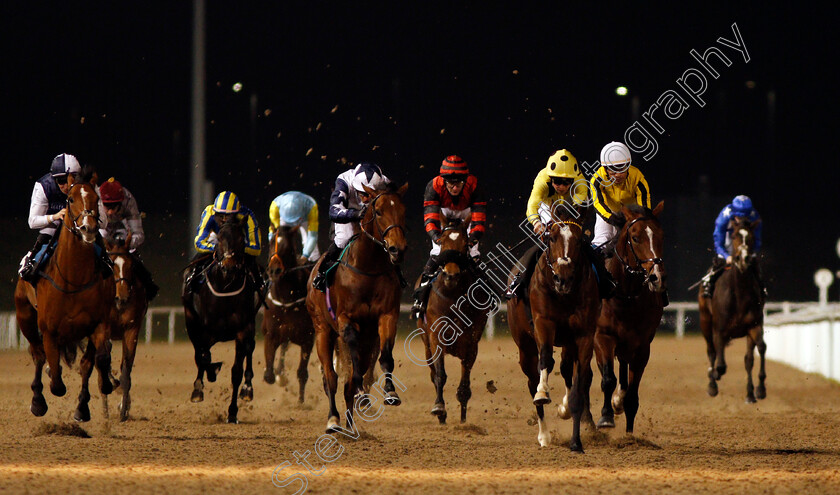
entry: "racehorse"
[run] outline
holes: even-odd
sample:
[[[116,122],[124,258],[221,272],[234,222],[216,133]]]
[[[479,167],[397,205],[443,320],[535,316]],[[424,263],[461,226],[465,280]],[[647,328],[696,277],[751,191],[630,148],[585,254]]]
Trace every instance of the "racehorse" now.
[[[299,227],[281,227],[275,233],[274,251],[270,258],[268,267],[269,289],[266,298],[266,308],[262,324],[262,331],[265,336],[264,346],[266,363],[264,380],[271,385],[279,378],[281,385],[285,385],[286,379],[284,372],[285,356],[290,342],[300,346],[300,361],[297,372],[299,383],[299,402],[303,404],[305,387],[308,377],[308,364],[314,343],[314,329],[310,315],[305,309],[306,289],[306,282],[312,268],[307,259],[300,261],[295,251],[292,234],[296,233]],[[279,365],[275,368],[274,363],[275,355],[278,347],[280,347]]]
[[[729,222],[729,227],[733,233],[732,240],[733,262],[718,279],[711,299],[702,297],[702,290],[698,297],[701,328],[707,344],[707,353],[710,364],[708,375],[709,379],[708,392],[709,396],[716,396],[718,392],[717,382],[725,372],[727,367],[724,356],[724,349],[731,340],[742,337],[747,337],[745,364],[747,375],[747,388],[746,403],[753,403],[766,397],[765,378],[765,359],[766,345],[763,339],[763,318],[764,296],[757,275],[757,258],[753,250],[755,241],[754,232],[761,220],[751,222],[745,217],[735,217]],[[754,363],[754,350],[757,346],[760,358],[759,379],[758,387],[754,389],[752,378],[752,371]]]
[[[205,282],[193,293],[188,292],[185,284],[182,299],[184,306],[187,332],[195,350],[195,360],[198,372],[191,398],[192,402],[203,402],[203,377],[206,372],[209,382],[214,382],[222,364],[211,362],[210,348],[217,342],[236,340],[235,360],[231,370],[232,389],[231,402],[229,406],[227,423],[238,423],[237,395],[245,402],[253,399],[252,380],[253,376],[252,359],[255,343],[255,319],[261,300],[245,264],[245,240],[244,225],[235,219],[230,219],[219,230],[212,261],[206,269]],[[243,376],[243,360],[247,363],[244,373],[245,385],[239,389]]]
[[[129,231],[124,238],[120,236],[106,236],[104,240],[109,255],[114,264],[114,278],[116,287],[114,304],[111,310],[111,340],[122,340],[122,353],[121,372],[119,380],[112,379],[115,387],[121,386],[123,397],[119,405],[120,415],[120,421],[128,420],[131,403],[130,393],[131,385],[131,373],[136,353],[139,331],[142,324],[148,307],[148,303],[144,286],[135,275],[134,268],[134,258],[128,250],[131,240],[131,235]]]
[[[33,396],[30,409],[35,416],[44,416],[48,407],[42,392],[43,386],[41,379],[43,366],[47,361],[50,378],[50,389],[53,395],[60,397],[66,393],[66,387],[62,379],[59,358],[63,356],[68,367],[74,360],[78,343],[87,336],[87,343],[80,365],[82,384],[74,419],[82,423],[90,420],[88,383],[94,363],[99,371],[101,394],[111,394],[113,387],[109,378],[110,366],[110,324],[109,315],[114,302],[115,286],[113,277],[103,276],[98,264],[95,242],[98,231],[98,197],[93,187],[87,182],[77,182],[68,189],[66,213],[55,234],[58,238],[54,253],[47,262],[35,287],[19,278],[15,291],[16,316],[22,332],[29,342],[31,355],[35,364],[35,378],[31,385]]]
[[[650,355],[650,346],[662,317],[664,304],[663,293],[666,288],[666,272],[662,258],[664,234],[658,218],[664,208],[664,202],[660,202],[653,210],[636,205],[623,206],[621,211],[626,221],[616,239],[614,254],[607,262],[607,268],[617,282],[616,295],[612,298],[604,301],[598,321],[595,339],[595,354],[602,377],[601,387],[604,395],[604,402],[597,428],[611,428],[615,426],[614,415],[626,412],[626,432],[632,435],[639,404],[639,385]],[[620,388],[616,393],[615,357],[619,364],[619,384]]]
[[[596,321],[601,303],[595,274],[585,253],[583,226],[574,219],[562,218],[548,225],[541,239],[548,246],[538,259],[529,285],[527,297],[513,296],[508,303],[509,320],[512,336],[519,349],[521,367],[528,379],[528,386],[537,412],[539,428],[538,439],[541,446],[549,446],[551,438],[544,416],[544,405],[550,403],[548,379],[554,367],[553,346],[562,346],[560,369],[567,389],[560,408],[561,416],[573,418],[573,431],[569,446],[572,451],[584,452],[580,437],[581,416],[587,411],[589,389],[592,379],[591,362]],[[587,421],[592,423],[591,414]]]
[[[387,405],[397,406],[402,402],[396,391],[392,375],[394,368],[393,350],[399,313],[401,286],[394,265],[402,263],[407,245],[405,234],[405,209],[402,199],[409,184],[405,184],[398,189],[376,190],[365,187],[365,191],[372,197],[360,223],[362,233],[348,244],[336,268],[334,283],[328,288],[326,296],[312,286],[312,280],[317,272],[315,268],[310,276],[306,305],[315,326],[317,352],[322,366],[325,391],[329,399],[328,433],[340,429],[340,419],[335,400],[338,379],[333,362],[333,355],[338,343],[340,349],[346,347],[350,363],[344,386],[344,395],[347,408],[348,427],[352,426],[352,414],[355,397],[364,396],[363,379],[377,352],[382,373],[379,381],[385,383],[381,390]]]
[[[436,416],[441,424],[445,424],[447,416],[443,392],[447,377],[444,365],[444,353],[461,359],[461,379],[456,396],[460,404],[461,423],[466,422],[467,404],[471,396],[470,373],[477,356],[479,342],[488,317],[487,311],[482,311],[476,304],[456,305],[459,298],[472,296],[468,292],[477,280],[470,270],[468,253],[469,247],[466,226],[462,224],[444,225],[440,239],[440,253],[438,257],[441,268],[432,284],[425,313],[417,321],[417,327],[421,330],[432,382],[435,386],[437,395],[431,413]],[[414,287],[419,286],[420,277]]]

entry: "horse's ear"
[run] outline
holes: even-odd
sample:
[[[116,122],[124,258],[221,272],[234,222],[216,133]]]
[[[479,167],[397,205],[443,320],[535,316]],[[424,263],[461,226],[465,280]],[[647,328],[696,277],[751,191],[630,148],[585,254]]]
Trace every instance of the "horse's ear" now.
[[[660,213],[664,210],[664,200],[661,200],[656,206],[653,211],[653,215],[658,218],[659,218]]]
[[[363,185],[362,186],[364,190],[364,191],[372,197],[376,197],[377,195],[377,191],[367,186]]]
[[[397,190],[397,194],[398,193],[400,197],[404,197],[408,187],[408,182],[406,182]]]

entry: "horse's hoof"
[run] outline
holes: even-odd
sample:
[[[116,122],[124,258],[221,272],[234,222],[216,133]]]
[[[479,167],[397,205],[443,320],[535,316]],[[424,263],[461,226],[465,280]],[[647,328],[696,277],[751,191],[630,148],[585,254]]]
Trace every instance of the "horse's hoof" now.
[[[268,384],[274,384],[276,380],[275,374],[272,370],[266,369],[264,375],[264,381]]]
[[[710,384],[707,389],[707,392],[710,397],[714,397],[718,395],[718,388],[716,384]]]
[[[201,402],[204,400],[204,396],[203,391],[199,390],[194,390],[192,393],[191,398],[191,402],[196,403]]]
[[[41,397],[33,397],[30,408],[30,412],[37,417],[40,417],[45,415],[48,409],[48,407],[44,397],[40,396]]]
[[[755,403],[757,402],[756,398],[752,395],[748,395],[745,399],[745,403],[750,404]]]
[[[763,386],[758,386],[755,393],[756,398],[761,400],[766,398],[766,390]]]
[[[240,389],[239,398],[244,401],[248,402],[253,400],[253,388],[250,386],[243,386],[241,390]]]
[[[401,405],[401,400],[395,391],[390,391],[385,393],[384,401],[386,405],[393,406],[397,406]]]
[[[615,422],[613,417],[602,416],[599,420],[597,424],[597,429],[611,428],[615,428]]]
[[[445,404],[441,403],[435,403],[431,411],[432,416],[433,415],[439,415],[444,414],[446,413]]]
[[[551,443],[551,435],[548,431],[543,433],[539,433],[538,436],[538,442],[541,448],[542,447],[549,447]]]
[[[237,424],[239,423],[237,418],[235,416],[233,417],[228,416],[227,423],[230,424]]]
[[[112,393],[114,389],[110,381],[106,379],[102,381],[100,388],[100,392],[105,395],[108,395]]]
[[[534,405],[546,405],[552,402],[547,392],[541,391],[537,391],[534,397],[533,401]]]
[[[570,451],[582,454],[584,453],[584,448],[583,450],[582,444],[579,439],[575,440],[576,439],[572,439],[570,442]]]
[[[626,392],[622,391],[617,391],[612,395],[611,401],[615,415],[619,415],[623,414],[624,410],[623,402]]]
[[[564,395],[563,402],[557,406],[558,415],[563,419],[566,420],[570,419],[572,415],[570,409],[568,405],[567,397]]]
[[[328,419],[326,430],[325,432],[328,434],[335,433],[339,432],[341,428],[337,417],[333,416]]]
[[[74,420],[78,422],[87,422],[91,419],[89,407],[85,404],[84,406],[80,404],[74,414]]]
[[[51,383],[50,388],[52,394],[57,397],[62,397],[66,394],[67,390],[65,385],[61,382],[57,383]]]

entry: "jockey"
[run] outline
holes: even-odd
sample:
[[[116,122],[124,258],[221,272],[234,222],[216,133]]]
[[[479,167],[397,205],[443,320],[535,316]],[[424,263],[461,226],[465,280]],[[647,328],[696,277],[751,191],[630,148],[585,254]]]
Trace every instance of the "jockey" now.
[[[469,255],[474,261],[480,257],[479,242],[485,231],[487,200],[474,175],[470,174],[467,163],[458,155],[450,155],[443,160],[438,176],[428,182],[424,195],[424,217],[425,229],[432,242],[429,258],[422,273],[420,283],[414,294],[415,301],[412,310],[417,318],[423,312],[431,286],[431,282],[439,269],[438,255],[440,252],[441,216],[447,220],[459,219],[463,222],[468,222],[468,235]]]
[[[103,237],[125,235],[130,232],[131,236],[129,251],[133,259],[137,275],[146,290],[147,301],[151,301],[157,295],[159,288],[154,282],[151,275],[144,265],[136,250],[142,245],[145,239],[141,216],[136,200],[129,190],[123,187],[116,178],[112,177],[99,187],[100,201],[99,206],[101,211],[105,211],[106,227],[100,230]]]
[[[73,183],[80,179],[81,167],[76,157],[69,154],[60,154],[53,159],[49,173],[45,174],[36,181],[32,192],[28,222],[31,229],[39,230],[39,234],[33,247],[21,260],[19,274],[21,278],[31,283],[37,279],[38,268],[49,256],[51,250],[50,243],[66,213],[67,194]],[[101,238],[97,237],[96,245],[98,254],[102,263],[103,276],[111,276],[113,272],[111,268],[112,264],[102,244]],[[104,220],[100,215],[99,221],[101,226]]]
[[[761,219],[760,215],[753,207],[751,199],[744,195],[737,195],[732,202],[723,208],[715,221],[715,226],[713,235],[716,254],[712,266],[706,275],[702,278],[703,297],[712,298],[715,282],[723,272],[723,268],[732,262],[731,247],[731,236],[732,232],[729,226],[729,221],[734,217],[746,217],[751,223]],[[762,225],[760,222],[754,232],[755,237],[754,254],[760,252],[762,241]],[[767,294],[759,271],[756,268],[756,274],[763,293]]]
[[[636,204],[648,209],[651,208],[650,189],[641,171],[633,165],[629,148],[624,143],[612,141],[603,147],[600,154],[601,166],[592,177],[590,183],[593,202],[597,215],[592,243],[595,250],[602,258],[623,225],[625,220],[620,209],[625,205]],[[664,306],[668,305],[667,292],[663,292]]]
[[[337,262],[342,251],[348,244],[352,238],[361,232],[360,221],[364,216],[365,209],[372,198],[364,189],[365,186],[372,189],[381,190],[390,184],[390,180],[384,175],[378,165],[371,163],[363,162],[339,175],[336,180],[335,187],[330,198],[329,218],[334,223],[335,237],[324,256],[313,281],[313,287],[322,292],[326,292],[327,282],[326,272]],[[395,268],[401,284],[404,288],[405,282],[398,265]]]
[[[268,237],[270,245],[274,240],[274,232],[280,227],[299,227],[302,244],[302,256],[312,261],[316,261],[321,256],[317,245],[319,224],[318,219],[318,206],[314,198],[301,192],[295,191],[290,191],[277,196],[272,202],[269,209],[270,223]]]
[[[585,224],[591,223],[591,210],[587,207],[591,202],[589,196],[589,186],[575,157],[568,150],[560,149],[549,157],[545,167],[539,172],[534,181],[526,212],[527,218],[532,225],[535,234],[539,236],[544,233],[549,223],[563,216],[563,211],[581,211],[581,207],[587,208],[579,220],[582,230]],[[512,281],[505,297],[521,296],[528,285],[533,266],[539,253],[539,246],[534,245],[521,259],[527,270],[517,274]],[[599,284],[599,290],[602,298],[610,298],[616,285],[604,265],[603,258],[587,250],[588,257],[595,268]]]
[[[261,250],[260,232],[257,220],[252,210],[241,204],[238,198],[233,192],[225,191],[218,194],[213,204],[207,206],[202,213],[194,242],[196,253],[192,261],[203,260],[195,264],[185,283],[188,290],[192,291],[203,279],[202,272],[211,260],[210,254],[214,252],[216,244],[216,235],[222,225],[235,216],[239,221],[245,221],[247,225],[246,232],[245,263],[256,286],[258,291],[262,292],[264,285],[261,269],[257,260]]]

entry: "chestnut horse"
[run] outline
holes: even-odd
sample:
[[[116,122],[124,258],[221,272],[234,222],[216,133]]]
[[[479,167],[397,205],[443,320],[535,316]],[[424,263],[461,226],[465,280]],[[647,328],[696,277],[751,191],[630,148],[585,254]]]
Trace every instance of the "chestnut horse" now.
[[[512,336],[519,349],[520,365],[528,380],[528,386],[537,412],[539,428],[538,439],[540,446],[549,446],[551,438],[544,416],[544,405],[550,403],[548,379],[554,367],[553,346],[562,346],[560,369],[567,389],[560,408],[561,416],[573,418],[573,431],[570,441],[571,451],[584,452],[580,437],[580,423],[586,407],[592,376],[591,362],[596,321],[601,303],[595,273],[585,252],[583,227],[573,219],[562,219],[549,225],[542,237],[548,248],[540,255],[529,284],[527,298],[515,296],[507,303]]]
[[[305,387],[308,377],[308,364],[314,344],[314,329],[311,318],[305,308],[306,290],[306,282],[313,266],[306,260],[300,260],[296,253],[292,236],[300,227],[281,227],[275,233],[274,249],[268,264],[269,289],[266,298],[266,309],[262,324],[262,331],[265,336],[264,347],[266,363],[264,380],[271,385],[279,378],[281,385],[285,385],[287,380],[284,374],[285,356],[290,342],[300,346],[300,360],[297,372],[299,383],[299,402],[303,404]],[[277,348],[280,347],[279,365],[275,368],[274,361]]]
[[[111,310],[111,340],[122,340],[122,353],[121,372],[119,380],[112,380],[116,388],[121,386],[123,397],[119,405],[120,421],[128,420],[131,403],[130,393],[131,385],[131,373],[136,353],[139,331],[142,324],[148,307],[148,303],[144,286],[134,274],[134,259],[128,249],[132,237],[129,231],[125,238],[106,236],[105,243],[109,255],[114,264],[114,278],[116,287],[115,296],[115,303]]]
[[[362,233],[347,246],[336,269],[334,284],[328,288],[326,296],[311,285],[317,269],[310,276],[306,305],[315,326],[317,351],[322,367],[325,392],[329,400],[328,433],[340,429],[340,419],[335,400],[338,379],[334,366],[333,357],[337,344],[346,349],[350,363],[344,387],[348,426],[352,428],[352,414],[355,398],[364,395],[363,378],[378,352],[384,386],[381,391],[387,405],[397,406],[402,402],[395,389],[392,375],[394,368],[393,351],[399,314],[401,286],[394,266],[402,263],[407,245],[405,237],[405,209],[402,199],[409,185],[405,184],[397,190],[389,189],[384,191],[365,188],[371,199],[360,223]]]
[[[421,331],[432,382],[435,386],[437,395],[431,413],[436,416],[441,424],[445,424],[447,416],[443,392],[447,377],[444,365],[444,353],[461,359],[461,379],[456,396],[460,404],[461,423],[466,422],[467,404],[471,396],[470,373],[477,357],[478,345],[488,317],[487,304],[482,308],[472,302],[473,294],[471,290],[478,279],[470,270],[468,237],[465,225],[452,224],[444,226],[440,239],[440,253],[438,257],[441,268],[432,284],[426,311],[417,321],[417,328]],[[484,286],[485,295],[490,293]]]
[[[661,256],[663,252],[663,232],[658,218],[664,208],[664,201],[660,203],[652,210],[636,205],[624,206],[621,210],[626,222],[617,236],[614,255],[607,262],[607,268],[618,283],[614,298],[604,301],[598,321],[595,339],[595,354],[602,377],[601,387],[604,395],[604,402],[597,428],[611,428],[615,426],[614,415],[626,412],[626,432],[632,435],[639,404],[639,385],[650,355],[650,347],[663,313],[663,293],[666,288],[666,270]],[[613,366],[616,357],[619,364],[619,391],[615,392],[617,382]]]
[[[701,328],[707,344],[707,352],[710,364],[708,375],[709,379],[708,392],[710,396],[716,396],[718,392],[717,382],[727,369],[723,350],[732,339],[746,337],[747,346],[744,360],[747,374],[747,388],[746,403],[753,403],[766,397],[765,380],[765,359],[766,345],[763,339],[763,319],[764,297],[757,275],[757,258],[753,250],[755,241],[754,232],[761,220],[750,222],[746,217],[735,217],[729,222],[729,227],[733,233],[732,240],[733,262],[718,279],[711,299],[702,297],[702,290],[698,296]],[[754,351],[757,346],[760,358],[759,379],[758,387],[754,389],[752,378],[752,371],[754,363]]]
[[[15,292],[16,317],[22,332],[29,342],[31,355],[35,364],[35,378],[31,385],[33,396],[30,409],[35,416],[43,416],[48,408],[43,394],[42,373],[43,366],[47,361],[50,378],[50,389],[53,395],[61,397],[66,393],[66,387],[62,379],[59,359],[62,354],[68,366],[72,364],[80,341],[87,337],[87,345],[80,364],[82,386],[74,419],[81,422],[90,420],[88,383],[95,362],[100,376],[100,392],[106,395],[112,392],[110,377],[110,324],[109,315],[114,302],[114,278],[102,276],[94,243],[98,232],[98,196],[90,183],[80,182],[72,185],[68,191],[65,217],[55,233],[58,237],[55,251],[46,264],[35,287],[19,278]]]
[[[198,371],[191,397],[192,402],[203,402],[203,377],[206,372],[209,381],[214,382],[221,367],[222,362],[212,363],[210,349],[215,343],[236,340],[235,360],[231,370],[232,391],[227,423],[238,423],[237,395],[245,402],[253,399],[252,380],[253,376],[252,359],[255,343],[255,319],[261,299],[245,264],[245,240],[244,225],[233,218],[226,222],[219,230],[211,264],[206,268],[206,279],[194,293],[188,293],[185,286],[182,296],[185,312],[186,329],[195,350],[195,360]],[[243,375],[243,361],[246,361],[245,385],[239,390]]]

